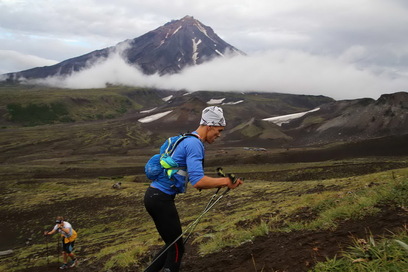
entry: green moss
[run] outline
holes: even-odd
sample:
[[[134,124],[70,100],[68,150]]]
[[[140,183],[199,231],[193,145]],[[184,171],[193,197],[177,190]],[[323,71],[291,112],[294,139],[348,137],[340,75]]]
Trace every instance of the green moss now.
[[[137,175],[127,176],[116,173],[109,175],[101,174],[91,178],[84,177],[58,178],[69,169],[77,169],[79,173],[97,172],[104,168],[143,165],[149,152],[140,152],[132,157],[127,155],[119,156],[108,155],[102,156],[79,156],[44,158],[40,155],[26,154],[33,160],[0,165],[0,171],[4,182],[0,183],[0,189],[4,196],[1,201],[0,214],[25,214],[24,223],[14,222],[21,233],[16,239],[21,243],[25,242],[27,230],[22,226],[34,226],[35,232],[39,233],[50,224],[54,213],[65,212],[72,218],[74,227],[78,229],[77,249],[82,258],[91,260],[107,270],[123,269],[139,271],[146,263],[137,263],[147,259],[153,249],[163,245],[152,221],[143,207],[143,195],[148,184],[144,182],[132,182]],[[199,249],[201,254],[220,251],[228,246],[236,247],[272,232],[289,232],[295,230],[334,229],[341,220],[358,218],[377,213],[382,204],[406,207],[408,182],[408,168],[365,175],[318,180],[309,180],[285,182],[263,179],[247,180],[244,185],[232,191],[202,218],[189,242],[194,243]],[[214,193],[214,190],[204,190],[200,192],[189,186],[187,194],[178,195],[176,202],[184,228],[200,215],[207,202]],[[252,171],[287,171],[288,174],[307,169],[321,173],[323,169],[348,161],[338,162],[326,162],[290,164],[225,165],[224,170],[238,175]],[[23,269],[25,263],[16,261],[37,254],[45,256],[46,245],[44,240],[33,237],[35,245],[16,252],[14,256],[5,258],[6,265],[0,268],[6,271],[16,271]],[[59,132],[39,134],[35,128],[25,128],[27,139],[21,142],[30,142],[35,138],[39,144],[44,137],[52,139]],[[98,137],[93,134],[83,136],[90,144],[103,138],[110,139],[109,133],[104,134],[100,129]],[[314,216],[308,220],[295,216],[305,209]],[[330,260],[326,267],[342,267],[344,261]],[[44,265],[44,258],[30,260],[31,267]],[[122,181],[123,190],[112,190],[111,185],[118,180]],[[136,137],[136,128],[123,128],[125,132]],[[372,159],[355,159],[354,161],[371,163]],[[400,236],[394,238],[407,243],[406,237]],[[9,148],[23,144],[9,142]],[[214,174],[214,169],[206,169],[208,173]],[[395,243],[401,249],[404,253],[404,248]],[[43,178],[33,177],[40,174]],[[107,178],[99,180],[98,176]],[[372,183],[376,185],[366,186]]]
[[[15,122],[33,126],[34,125],[48,124],[53,123],[57,121],[62,121],[67,122],[69,119],[67,107],[63,104],[58,102],[59,103],[43,104],[33,104],[31,103],[25,106],[20,104],[15,103],[7,105],[7,109],[9,120]]]
[[[7,111],[6,115],[9,121],[24,125],[33,126],[45,124],[61,123],[90,120],[112,119],[123,115],[133,110],[140,110],[142,105],[149,106],[155,106],[159,105],[163,102],[157,94],[148,89],[140,88],[120,87],[120,86],[97,89],[83,89],[79,90],[63,89],[33,86],[17,85],[15,86],[0,86],[0,108],[4,107]]]

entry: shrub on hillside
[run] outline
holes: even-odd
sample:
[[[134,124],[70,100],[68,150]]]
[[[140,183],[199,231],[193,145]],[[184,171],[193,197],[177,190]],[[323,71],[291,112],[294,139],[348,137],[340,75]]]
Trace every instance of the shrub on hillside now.
[[[15,122],[20,123],[31,126],[35,125],[48,124],[58,122],[68,122],[72,119],[68,115],[69,113],[65,105],[61,103],[41,104],[35,104],[31,103],[25,106],[20,104],[8,104],[7,109],[9,116],[9,120]]]

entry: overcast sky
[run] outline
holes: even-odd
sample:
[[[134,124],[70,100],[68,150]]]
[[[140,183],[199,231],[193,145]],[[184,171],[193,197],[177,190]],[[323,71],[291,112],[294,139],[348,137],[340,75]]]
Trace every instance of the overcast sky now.
[[[382,94],[408,90],[408,1],[404,0],[207,0],[108,0],[0,0],[0,74],[19,71],[35,67],[50,65],[100,49],[115,45],[123,40],[136,38],[172,20],[189,15],[210,27],[225,41],[248,54],[248,56],[215,61],[191,68],[178,75],[159,77],[154,75],[147,77],[115,56],[99,66],[64,81],[65,86],[81,88],[104,86],[101,79],[124,84],[195,90],[253,90],[302,94],[325,95],[338,99],[352,99],[366,97],[377,98]]]

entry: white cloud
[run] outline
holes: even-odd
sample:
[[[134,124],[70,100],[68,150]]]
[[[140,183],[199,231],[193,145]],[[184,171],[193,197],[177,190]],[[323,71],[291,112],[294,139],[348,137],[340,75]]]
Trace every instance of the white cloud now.
[[[22,61],[15,52],[45,60],[55,60],[60,61],[114,45],[122,41],[140,36],[174,19],[179,19],[186,15],[193,16],[204,24],[212,27],[217,34],[228,43],[249,54],[248,58],[228,59],[220,60],[188,69],[183,74],[164,77],[142,75],[136,67],[131,67],[117,57],[113,57],[99,66],[75,75],[63,82],[68,86],[105,86],[101,79],[105,78],[112,83],[180,88],[234,90],[251,89],[300,93],[324,94],[336,98],[375,97],[382,93],[406,90],[408,73],[408,4],[402,0],[273,0],[242,0],[206,1],[174,0],[170,6],[166,0],[118,0],[114,2],[106,0],[74,0],[58,1],[0,0],[0,49],[9,54],[1,56],[0,73],[17,71],[48,64],[32,62],[32,67],[12,66],[11,62],[18,63]]]
[[[0,67],[0,74],[2,74],[14,71],[19,71],[41,66],[47,66],[52,65],[58,62],[54,60],[46,59],[31,55],[22,54],[18,52],[10,50],[0,50],[0,59],[2,64]]]
[[[155,82],[158,81],[159,76],[145,76],[137,67],[131,66],[124,61],[118,54],[113,54],[110,58],[99,63],[91,68],[72,74],[72,76],[66,78],[58,77],[53,77],[45,79],[33,80],[34,83],[44,83],[50,85],[71,88],[101,88],[105,87],[107,83],[112,84],[120,84],[134,86],[155,86]]]
[[[367,69],[363,70],[350,63],[346,62],[344,57],[337,58],[308,54],[300,51],[286,50],[277,50],[255,54],[251,56],[240,56],[228,58],[219,58],[206,63],[188,68],[179,74],[161,76],[155,75],[147,76],[143,74],[139,68],[128,64],[121,58],[119,53],[114,53],[106,60],[90,68],[74,74],[67,78],[50,78],[46,80],[48,84],[73,88],[91,88],[104,87],[107,83],[173,89],[186,89],[190,91],[205,90],[232,91],[255,91],[278,92],[300,94],[325,95],[337,99],[347,99],[368,97],[377,98],[384,93],[402,91],[408,86],[408,79],[406,75],[395,79],[391,78],[385,73],[378,75]]]
[[[365,47],[360,45],[356,45],[347,49],[344,53],[339,56],[339,59],[345,62],[349,63],[353,63],[358,62],[363,59],[366,58],[367,51]]]

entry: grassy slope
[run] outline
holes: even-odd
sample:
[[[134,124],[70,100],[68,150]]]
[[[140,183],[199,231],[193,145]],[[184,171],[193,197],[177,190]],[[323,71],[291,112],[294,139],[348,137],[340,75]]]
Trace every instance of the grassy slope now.
[[[77,90],[65,89],[61,89],[33,86],[18,85],[14,86],[0,86],[0,111],[1,115],[0,120],[4,127],[12,125],[5,122],[14,118],[13,114],[9,109],[10,105],[17,105],[22,107],[25,112],[22,112],[23,118],[17,119],[13,124],[33,125],[62,122],[92,120],[110,119],[122,116],[124,113],[139,110],[145,106],[152,107],[158,106],[163,102],[158,95],[144,88],[116,87],[111,87],[100,89],[83,89]],[[32,109],[28,109],[29,106],[48,106],[57,104],[68,112],[60,115],[56,120],[48,120],[42,115]]]
[[[144,210],[142,200],[147,183],[143,175],[143,164],[154,151],[145,147],[149,144],[157,145],[161,138],[144,133],[135,120],[113,120],[2,129],[0,136],[0,207],[2,250],[15,248],[13,255],[1,257],[0,271],[21,271],[27,268],[46,266],[47,261],[57,263],[56,237],[50,239],[47,244],[41,234],[44,229],[51,229],[54,216],[64,214],[79,232],[77,251],[82,260],[83,271],[95,270],[95,266],[108,268],[129,267],[138,270],[149,262],[149,253],[161,244],[152,222]],[[378,203],[385,202],[389,205],[407,206],[407,184],[408,168],[384,171],[388,169],[406,167],[407,157],[386,157],[304,163],[272,163],[265,159],[286,155],[280,150],[273,150],[268,153],[242,153],[242,148],[208,152],[207,170],[210,175],[216,166],[224,166],[227,171],[242,175],[249,180],[244,186],[232,192],[201,221],[191,239],[202,254],[218,251],[227,246],[236,246],[257,236],[274,231],[288,231],[301,229],[336,228],[338,222],[347,218],[360,217],[378,212]],[[33,103],[38,98],[39,103],[58,101],[72,101],[72,97],[77,96],[78,107],[70,107],[70,116],[96,116],[108,106],[120,107],[122,99],[131,99],[130,110],[139,108],[133,96],[138,90],[115,88],[87,91],[49,90],[52,94],[34,89],[18,89],[10,96],[2,89],[0,111],[10,103]],[[191,188],[188,194],[179,196],[177,203],[184,226],[194,220],[200,213],[213,192],[209,191],[198,192]],[[304,220],[295,216],[305,208],[313,213],[313,220]],[[112,190],[110,185],[120,180],[124,185],[124,190]],[[88,108],[78,105],[90,100],[95,107]],[[146,100],[153,99],[146,94]]]
[[[196,97],[204,103],[213,99],[226,98],[225,102],[231,102],[244,101],[238,106],[224,105],[230,124],[238,123],[242,121],[243,116],[252,116],[259,119],[277,115],[303,111],[333,100],[322,96],[302,96],[274,93],[258,93],[216,92],[203,91],[192,93],[186,97],[180,96],[184,93],[167,90],[155,90],[144,88],[136,88],[117,86],[95,89],[83,89],[77,90],[21,85],[0,85],[0,125],[11,126],[6,121],[13,121],[18,124],[29,125],[45,124],[62,122],[109,119],[121,116],[125,113],[153,107],[179,105],[192,97]],[[57,106],[57,108],[48,110],[58,115],[56,119],[49,120],[43,109],[33,108],[34,106],[38,107],[51,106]],[[179,96],[170,104],[168,105],[161,99],[170,95]],[[9,106],[21,106],[13,112]]]
[[[1,268],[8,271],[19,271],[28,266],[41,266],[46,264],[46,244],[40,234],[42,230],[51,228],[52,218],[57,214],[65,214],[78,230],[80,237],[77,244],[77,252],[84,261],[82,267],[92,268],[92,265],[98,263],[106,268],[128,266],[135,268],[145,265],[147,253],[152,246],[161,244],[155,231],[154,226],[144,210],[142,200],[147,183],[134,183],[135,175],[125,176],[88,178],[19,178],[19,171],[24,171],[24,164],[16,168],[9,166],[8,171],[17,172],[15,178],[9,177],[7,182],[1,183],[2,196],[0,214],[5,219],[1,228],[5,229],[16,226],[17,234],[16,240],[20,246],[11,258],[7,258]],[[407,196],[401,193],[408,188],[408,168],[360,176],[319,180],[277,182],[265,180],[248,180],[245,185],[238,190],[232,192],[201,221],[190,241],[199,246],[202,255],[219,250],[226,246],[238,246],[243,242],[271,231],[288,231],[302,229],[335,228],[338,221],[347,218],[355,218],[378,212],[377,204],[383,201],[402,206],[407,205]],[[213,192],[209,191],[198,192],[190,188],[189,193],[178,197],[177,203],[184,226],[195,219]],[[293,216],[306,207],[317,215],[313,221],[296,220]],[[305,165],[282,164],[273,166],[275,170],[290,169],[295,170],[302,169]],[[243,167],[225,165],[225,169],[239,173],[248,171]],[[121,181],[125,187],[121,190],[114,190],[109,187],[116,181]],[[114,162],[123,166],[130,162],[105,158],[105,163]],[[50,262],[56,262],[57,256],[54,248],[50,253]],[[55,237],[48,242],[55,248]],[[32,239],[29,245],[23,245],[27,238]],[[326,162],[326,166],[342,162]],[[316,164],[323,169],[324,164]],[[96,162],[88,162],[89,166]],[[374,183],[374,188],[368,185]]]

